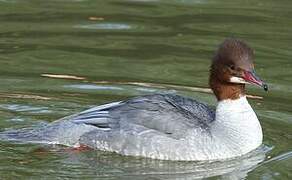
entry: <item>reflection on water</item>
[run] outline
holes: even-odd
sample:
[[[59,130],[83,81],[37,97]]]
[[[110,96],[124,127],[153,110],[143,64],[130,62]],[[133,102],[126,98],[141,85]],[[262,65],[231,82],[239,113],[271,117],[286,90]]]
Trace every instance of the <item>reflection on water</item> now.
[[[11,119],[8,120],[11,121],[20,122],[24,121],[24,119],[20,117],[15,117]]]
[[[43,146],[30,144],[19,144],[0,142],[0,179],[15,179],[20,178],[37,179],[41,176],[47,179],[64,179],[68,178],[83,179],[193,179],[216,176],[210,179],[236,179],[240,178],[255,179],[291,179],[292,125],[292,106],[291,75],[292,77],[291,22],[291,14],[292,2],[285,0],[277,1],[269,0],[239,1],[191,0],[110,0],[105,1],[79,0],[50,0],[39,2],[32,0],[0,0],[0,130],[36,126],[41,123],[45,124],[100,104],[127,99],[132,96],[153,93],[176,93],[200,100],[215,107],[216,101],[207,88],[209,64],[217,44],[227,37],[236,37],[246,40],[255,50],[255,64],[259,73],[272,88],[267,94],[248,85],[248,94],[257,95],[249,99],[260,119],[264,133],[264,146],[254,154],[225,162],[177,162],[159,161],[140,158],[122,157],[118,155],[94,151],[80,153],[67,151],[65,147],[50,147],[48,152],[33,151]]]
[[[22,112],[39,113],[51,113],[51,111],[46,107],[34,107],[25,105],[13,104],[0,104],[0,108],[17,112]]]
[[[133,28],[131,26],[126,24],[112,23],[98,23],[98,24],[82,25],[75,26],[75,28],[93,29],[95,29],[116,30],[120,30],[125,29],[125,30]]]
[[[97,170],[103,168],[108,168],[112,170],[109,172],[105,171],[97,172],[98,176],[103,177],[115,177],[120,176],[141,177],[150,178],[173,179],[198,179],[215,176],[222,175],[222,179],[240,179],[246,177],[248,172],[252,171],[255,167],[265,159],[265,153],[272,149],[267,147],[263,146],[255,151],[243,157],[232,160],[225,161],[221,162],[185,162],[163,161],[142,158],[122,157],[118,155],[97,152],[95,153],[88,153],[91,154],[87,157],[81,156],[77,160],[75,155],[71,160],[69,156],[69,160],[71,162],[80,161],[84,163],[88,163],[90,167]],[[93,162],[91,158],[95,159]],[[65,159],[66,162],[68,159]],[[91,157],[88,159],[86,158]]]
[[[140,87],[136,88],[136,90],[145,92],[156,93],[161,93],[156,90],[158,89],[144,88],[138,88]],[[173,90],[173,92],[174,92],[174,91]]]
[[[70,150],[60,146],[54,146],[32,147],[30,148],[26,145],[17,144],[13,147],[14,152],[16,148],[19,154],[21,153],[20,157],[25,155],[25,159],[14,157],[14,162],[19,162],[19,167],[31,166],[30,172],[36,177],[40,175],[45,178],[66,177],[76,178],[81,177],[103,179],[128,179],[126,178],[135,179],[199,179],[216,176],[219,179],[242,179],[246,177],[248,173],[254,170],[255,168],[260,167],[265,158],[265,154],[272,149],[266,146],[262,146],[256,150],[248,154],[243,157],[225,161],[209,162],[186,162],[182,161],[178,162],[174,161],[166,161],[133,157],[127,157],[112,153],[97,151],[89,151],[81,152]],[[5,147],[0,145],[0,151],[7,151],[10,147]],[[46,172],[39,170],[46,167]],[[23,173],[28,172],[28,170],[24,170]],[[55,165],[60,168],[55,169]],[[55,174],[49,173],[51,170]]]
[[[124,89],[120,87],[110,86],[94,85],[88,84],[82,84],[78,85],[66,85],[63,87],[68,88],[84,89],[91,90],[122,90]]]
[[[118,84],[106,85],[86,84],[74,84],[70,85],[65,85],[64,87],[78,92],[78,90],[82,90],[95,91],[110,91],[115,92],[118,94],[125,94],[125,95],[130,93],[134,95],[139,95],[155,93],[160,93],[164,94],[169,93],[174,93],[177,91],[175,90],[171,90],[165,89],[167,88],[162,86],[164,85],[160,85],[161,89],[156,88],[144,87],[140,87],[137,85]]]

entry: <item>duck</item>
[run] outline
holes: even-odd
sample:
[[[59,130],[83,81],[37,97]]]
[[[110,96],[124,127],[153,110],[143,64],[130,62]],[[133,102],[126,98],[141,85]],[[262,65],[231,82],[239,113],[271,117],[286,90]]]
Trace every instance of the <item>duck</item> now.
[[[256,114],[250,105],[246,97],[245,86],[249,84],[258,86],[267,91],[269,87],[255,74],[254,61],[254,52],[244,41],[232,38],[227,38],[219,45],[211,62],[209,80],[209,85],[217,99],[216,109],[202,102],[186,97],[174,94],[156,94],[134,97],[127,100],[110,103],[94,107],[84,111],[38,127],[4,131],[0,133],[0,140],[36,143],[58,144],[76,147],[84,146],[98,150],[112,152],[127,156],[134,156],[164,160],[187,161],[215,161],[233,158],[244,155],[256,149],[262,144],[263,138],[262,128]]]

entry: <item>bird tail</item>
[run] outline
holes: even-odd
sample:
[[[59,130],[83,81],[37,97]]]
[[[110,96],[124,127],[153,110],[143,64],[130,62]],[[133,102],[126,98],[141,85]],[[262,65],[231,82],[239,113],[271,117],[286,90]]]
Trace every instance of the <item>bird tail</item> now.
[[[47,143],[47,142],[43,137],[42,135],[41,137],[39,132],[47,125],[42,125],[39,127],[34,128],[30,128],[14,129],[0,132],[0,141],[18,142],[21,143]]]

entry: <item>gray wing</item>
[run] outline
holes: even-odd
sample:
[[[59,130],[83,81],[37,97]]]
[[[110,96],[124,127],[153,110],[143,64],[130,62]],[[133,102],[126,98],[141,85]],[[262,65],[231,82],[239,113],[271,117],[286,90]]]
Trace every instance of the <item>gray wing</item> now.
[[[124,127],[128,127],[129,124],[136,126],[142,127],[143,130],[153,130],[170,136],[177,139],[182,137],[187,130],[195,128],[208,129],[210,124],[215,118],[215,114],[213,109],[204,104],[188,98],[176,95],[168,94],[159,94],[155,95],[150,95],[133,98],[127,101],[117,102],[96,107],[69,118],[75,123],[81,123],[95,126],[101,129],[104,129],[108,131],[112,131]]]
[[[210,123],[214,120],[214,110],[204,104],[191,99],[175,95],[166,94],[164,95],[159,94],[157,95],[150,95],[133,98],[127,101],[116,102],[95,107],[75,115],[69,116],[49,124],[42,125],[37,127],[0,132],[0,140],[11,141],[16,141],[38,143],[52,143],[73,146],[81,143],[100,150],[114,151],[119,153],[126,154],[139,155],[140,151],[154,153],[166,151],[170,148],[164,146],[171,144],[175,146],[175,141],[184,138],[189,129],[200,128],[207,131]],[[152,143],[152,147],[147,145]],[[157,151],[157,147],[162,149]]]

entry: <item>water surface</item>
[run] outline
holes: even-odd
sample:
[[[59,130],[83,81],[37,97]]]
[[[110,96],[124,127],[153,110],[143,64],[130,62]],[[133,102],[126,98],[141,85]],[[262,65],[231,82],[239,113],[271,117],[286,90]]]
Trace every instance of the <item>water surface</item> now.
[[[0,130],[33,126],[54,121],[60,118],[106,102],[122,100],[133,96],[152,93],[176,93],[198,99],[215,106],[216,101],[213,95],[178,87],[207,87],[209,63],[215,48],[225,37],[237,37],[245,40],[255,49],[257,73],[270,84],[270,91],[266,93],[255,87],[248,87],[248,93],[263,97],[263,100],[253,99],[249,100],[260,118],[264,133],[264,145],[258,151],[241,158],[224,162],[203,163],[199,162],[172,162],[120,156],[115,154],[96,151],[81,152],[69,151],[64,147],[0,142],[0,179],[14,179],[18,177],[36,179],[40,177],[47,179],[63,178],[90,179],[193,179],[207,177],[211,179],[292,179],[292,163],[292,65],[291,61],[292,53],[291,45],[292,39],[292,2],[287,0],[275,1],[270,0],[238,1],[225,0],[221,1],[209,0],[109,0],[105,1],[81,0],[49,0],[45,1],[25,0],[0,0]],[[71,75],[60,78],[44,76],[43,74]],[[147,86],[138,83],[151,83],[157,86]]]

